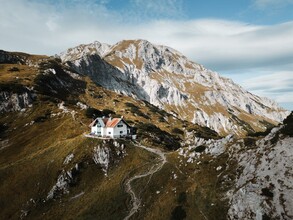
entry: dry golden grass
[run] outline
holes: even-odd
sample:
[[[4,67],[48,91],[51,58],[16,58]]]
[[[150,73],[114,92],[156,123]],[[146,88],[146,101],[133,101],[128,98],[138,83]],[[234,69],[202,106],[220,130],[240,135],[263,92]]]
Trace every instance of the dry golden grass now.
[[[37,69],[38,68],[27,66],[28,65],[12,64],[0,64],[0,83],[4,84],[11,83],[16,83],[21,84],[26,86],[30,86],[33,85],[33,81],[36,75]],[[19,71],[9,71],[10,69],[15,68],[15,67],[19,69]]]
[[[74,119],[70,113],[63,113],[57,105],[61,100],[53,101],[44,95],[39,95],[31,108],[27,108],[25,112],[7,113],[2,113],[0,119],[0,125],[7,125],[8,129],[1,133],[1,139],[8,140],[8,145],[0,150],[0,219],[18,219],[21,214],[21,209],[29,211],[27,219],[122,219],[127,215],[130,208],[130,197],[125,191],[124,180],[132,175],[146,171],[158,162],[154,155],[134,146],[131,141],[123,140],[118,141],[125,144],[127,153],[123,158],[113,153],[113,159],[106,177],[103,172],[92,160],[94,146],[102,145],[103,141],[96,139],[85,138],[82,133],[89,132],[88,124],[92,121],[85,116],[85,111],[65,100],[66,107],[71,111],[75,111]],[[214,216],[219,216],[219,220],[224,215],[226,204],[220,200],[221,192],[215,166],[219,164],[224,166],[226,161],[225,157],[212,161],[210,157],[204,156],[200,159],[204,162],[202,165],[192,164],[181,163],[176,152],[168,153],[168,161],[161,171],[149,177],[134,181],[133,187],[142,200],[143,206],[134,218],[141,219],[170,219],[176,206],[182,205],[189,219],[202,219],[202,212],[210,219]],[[155,124],[160,130],[171,134],[174,128],[185,130],[190,127],[199,132],[211,134],[199,126],[180,120],[165,112],[145,102],[126,97],[96,86],[89,78],[82,78],[86,83],[85,93],[70,97],[99,110],[108,109],[113,110],[116,114],[124,116],[131,124],[143,127],[150,123]],[[55,183],[62,170],[68,171],[78,163],[80,166],[80,172],[77,176],[77,183],[69,188],[69,193],[53,200],[45,201],[49,191]],[[30,84],[21,79],[20,84],[29,85],[33,85],[37,71],[26,66],[20,66],[21,71],[18,73],[20,78],[24,77],[30,77]],[[14,76],[6,72],[10,66],[4,66],[0,71],[0,77],[1,83],[11,83]],[[64,159],[71,153],[75,154],[73,160],[68,164],[63,164]],[[187,192],[186,202],[178,202],[179,194]],[[30,123],[42,116],[46,116],[43,122]],[[154,147],[152,140],[143,140],[145,144]],[[167,148],[161,143],[156,143],[156,147]],[[178,177],[177,179],[172,178],[175,172]],[[215,202],[215,206],[206,205]],[[137,109],[144,114],[137,114]],[[79,198],[73,198],[82,193]],[[110,149],[115,149],[111,144]],[[159,195],[155,191],[160,191]],[[219,211],[224,210],[218,215]],[[135,108],[131,108],[132,104]]]
[[[85,111],[71,104],[67,104],[67,108],[75,111],[75,119],[68,113],[62,113],[55,103],[43,98],[40,94],[32,106],[24,112],[10,113],[2,113],[0,120],[1,125],[5,124],[9,126],[1,138],[9,141],[7,147],[1,149],[0,160],[0,179],[5,181],[0,182],[0,204],[2,208],[0,219],[17,219],[21,214],[21,210],[30,210],[29,216],[33,219],[37,219],[41,217],[45,219],[63,218],[92,218],[96,216],[101,216],[105,219],[110,216],[114,219],[126,216],[129,206],[129,195],[124,192],[123,180],[129,172],[145,165],[147,158],[153,158],[153,156],[141,150],[134,148],[130,142],[126,142],[127,157],[118,159],[110,170],[107,178],[103,173],[93,162],[92,158],[93,148],[102,142],[98,140],[85,138],[82,134],[89,131],[88,124],[92,121],[84,116]],[[171,133],[171,128],[167,122],[158,122],[162,116],[156,108],[143,102],[111,92],[97,86],[87,78],[83,78],[87,83],[87,88],[85,93],[75,98],[89,106],[99,109],[111,109],[134,123],[145,123],[156,120],[158,126]],[[84,164],[77,185],[69,189],[71,194],[62,196],[60,200],[43,202],[56,180],[61,171],[69,169],[76,163]],[[24,65],[5,64],[0,67],[0,79],[2,84],[13,83],[16,76],[20,78],[17,83],[28,86],[32,86],[38,70]],[[137,115],[126,106],[126,102],[132,103],[148,116],[149,114],[149,119]],[[69,164],[64,166],[63,161],[69,153],[74,153],[74,160]],[[20,72],[7,72],[10,67],[18,67]],[[29,123],[47,115],[48,117],[42,122]],[[176,120],[164,112],[166,118],[172,123]],[[77,199],[71,197],[83,191],[84,195]],[[24,80],[27,76],[30,79],[28,83]],[[98,93],[102,98],[94,98]],[[31,198],[37,203],[30,202]],[[144,166],[142,170],[148,168]],[[68,207],[65,211],[64,206]]]
[[[124,64],[125,63],[127,64],[136,66],[136,68],[141,69],[143,65],[143,61],[138,57],[138,51],[139,47],[138,45],[139,41],[133,40],[127,40],[123,41],[115,47],[114,46],[113,51],[125,51],[130,45],[134,45],[136,49],[136,54],[134,59],[132,62],[129,58],[125,57],[121,58],[117,56],[113,53],[108,54],[105,58],[106,61],[112,65],[118,67],[122,69],[125,67]]]

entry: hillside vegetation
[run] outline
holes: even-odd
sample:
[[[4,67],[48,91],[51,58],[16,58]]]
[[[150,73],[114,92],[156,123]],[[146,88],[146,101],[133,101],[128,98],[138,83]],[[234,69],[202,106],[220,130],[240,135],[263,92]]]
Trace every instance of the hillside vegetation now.
[[[106,89],[92,81],[89,77],[77,72],[58,58],[0,51],[0,219],[123,219],[129,215],[134,206],[134,197],[130,192],[134,193],[140,204],[130,219],[197,219],[201,220],[242,219],[292,219],[293,176],[291,166],[293,162],[292,113],[277,127],[255,134],[252,129],[248,136],[241,138],[231,135],[222,137],[209,128],[201,126],[179,119],[173,111],[169,113],[145,101],[138,100]],[[122,139],[106,140],[84,137],[90,130],[89,125],[94,118],[109,115],[116,117],[124,117],[128,124],[137,128],[137,140]]]
[[[125,192],[124,185],[125,178],[148,169],[155,160],[154,155],[136,147],[134,142],[127,140],[105,141],[87,138],[82,135],[89,132],[89,124],[95,116],[111,114],[118,117],[123,115],[127,122],[138,129],[138,142],[151,147],[158,148],[170,153],[170,161],[176,155],[175,150],[184,145],[187,133],[191,135],[200,134],[207,139],[212,138],[219,139],[217,133],[207,128],[201,127],[179,119],[145,101],[141,101],[109,91],[96,85],[89,78],[79,75],[73,70],[65,66],[57,58],[33,56],[24,54],[18,54],[12,59],[6,60],[2,58],[0,66],[0,95],[1,103],[0,134],[0,202],[2,209],[0,213],[0,219],[10,219],[27,218],[32,219],[73,218],[90,219],[98,216],[102,219],[120,219],[127,215],[130,208],[130,196]],[[152,200],[146,199],[145,208],[139,215],[147,216],[147,210],[152,209],[155,204],[162,208],[166,206],[170,207],[164,215],[171,216],[173,204],[177,204],[177,194],[170,193],[178,181],[171,184],[168,180],[172,172],[177,168],[171,163],[162,170],[162,174],[154,176],[148,179],[150,188],[145,186],[141,193],[142,198],[148,197]],[[163,202],[161,196],[156,194],[153,190],[163,188],[171,194],[164,196],[169,199]],[[93,159],[95,154],[99,156],[106,152],[106,161],[98,163]],[[185,190],[185,186],[181,186],[181,192]]]

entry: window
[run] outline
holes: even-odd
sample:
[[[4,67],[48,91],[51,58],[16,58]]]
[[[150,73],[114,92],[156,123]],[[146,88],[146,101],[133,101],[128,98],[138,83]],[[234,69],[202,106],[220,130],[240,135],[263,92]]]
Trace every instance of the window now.
[[[108,134],[111,134],[111,132],[108,132]]]
[[[123,124],[118,124],[117,128],[118,127],[123,127]]]
[[[122,132],[124,131],[120,131],[120,134],[124,133]]]
[[[94,125],[94,126],[99,127],[101,127],[100,123],[98,122],[97,121]]]

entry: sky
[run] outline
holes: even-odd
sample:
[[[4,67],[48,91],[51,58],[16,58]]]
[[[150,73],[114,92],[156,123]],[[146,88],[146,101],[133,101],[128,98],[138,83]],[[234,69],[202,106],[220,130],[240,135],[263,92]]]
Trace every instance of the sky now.
[[[112,44],[125,39],[144,39],[156,44],[169,46],[181,52],[191,60],[201,64],[223,76],[228,77],[252,93],[273,99],[286,109],[293,110],[293,0],[138,0],[0,0],[0,49],[11,51],[20,51],[30,53],[52,55],[57,54],[71,47],[96,41]]]

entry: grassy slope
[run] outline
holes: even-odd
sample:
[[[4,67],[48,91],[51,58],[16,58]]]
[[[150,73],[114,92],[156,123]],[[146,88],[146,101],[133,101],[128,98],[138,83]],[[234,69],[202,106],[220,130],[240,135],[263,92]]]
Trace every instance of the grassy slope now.
[[[43,78],[38,73],[38,68],[17,64],[0,64],[0,79],[1,85],[10,84],[18,84],[36,87],[38,96],[32,107],[23,112],[1,113],[0,123],[5,129],[1,132],[0,169],[0,204],[2,208],[0,214],[0,219],[18,219],[22,210],[28,211],[28,217],[34,219],[44,218],[49,219],[55,218],[74,219],[94,219],[98,216],[102,219],[122,219],[127,213],[130,207],[130,196],[125,193],[123,182],[126,177],[147,169],[156,161],[153,155],[139,148],[135,148],[130,141],[124,141],[127,153],[125,157],[114,156],[107,178],[102,171],[92,160],[93,148],[102,144],[101,140],[84,138],[82,133],[90,131],[87,125],[92,121],[85,116],[85,112],[74,104],[79,101],[99,110],[110,109],[119,115],[123,115],[132,125],[138,126],[139,141],[143,141],[145,145],[160,147],[168,151],[178,145],[184,137],[178,130],[194,130],[203,137],[218,137],[211,131],[178,119],[147,103],[114,93],[97,86],[87,78],[79,79],[87,84],[85,88],[74,88],[85,85],[66,78],[63,73],[57,73],[56,77],[64,77],[72,83],[70,89],[63,88],[56,94],[42,90],[52,82],[56,82],[54,76]],[[180,205],[190,219],[204,219],[203,214],[209,217],[216,216],[224,209],[218,197],[218,179],[214,168],[217,164],[225,162],[225,158],[221,158],[216,161],[212,161],[208,158],[203,158],[203,165],[183,165],[175,152],[170,151],[168,158],[168,164],[158,173],[149,178],[138,180],[134,185],[134,189],[140,193],[144,206],[136,217],[150,219],[160,216],[164,218],[171,218],[179,213],[173,211]],[[70,193],[49,201],[45,201],[47,194],[55,183],[62,170],[67,170],[73,167],[77,162],[81,167],[76,184],[69,188]],[[75,110],[75,118],[69,113],[63,113],[57,106],[61,101],[65,101],[65,105],[70,111]],[[69,153],[74,153],[74,159],[67,166],[62,163]],[[54,60],[49,62],[49,66],[64,68]],[[12,72],[7,70],[16,65],[20,71]],[[72,198],[82,192],[85,193],[77,198]],[[187,195],[186,199],[182,198],[185,191]],[[175,172],[178,178],[171,178]],[[150,128],[150,123],[157,126]],[[29,125],[33,121],[40,121]],[[147,187],[144,181],[148,181]]]

